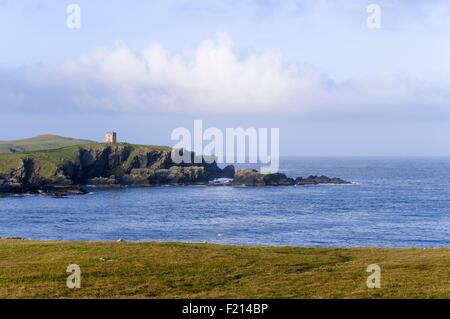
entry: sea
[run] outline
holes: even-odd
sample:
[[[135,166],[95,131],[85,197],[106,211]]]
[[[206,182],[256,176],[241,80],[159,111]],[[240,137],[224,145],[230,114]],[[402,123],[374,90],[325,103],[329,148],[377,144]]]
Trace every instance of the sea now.
[[[88,195],[77,195],[58,198],[40,195],[12,196],[0,196],[0,237],[20,237],[25,239],[48,240],[113,241],[121,239],[127,241],[201,242],[238,245],[324,247],[450,247],[450,158],[365,158],[361,157],[343,158],[310,158],[282,157],[279,170],[291,177],[317,175],[342,178],[352,183],[344,185],[240,187],[224,186],[173,186],[109,189],[93,188]]]

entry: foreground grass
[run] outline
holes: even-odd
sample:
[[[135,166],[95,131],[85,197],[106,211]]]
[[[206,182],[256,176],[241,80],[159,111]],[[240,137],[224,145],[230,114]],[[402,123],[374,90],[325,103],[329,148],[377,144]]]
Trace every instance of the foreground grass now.
[[[263,247],[245,247],[202,244],[159,243],[81,242],[47,242],[0,239],[0,297],[5,298],[209,298],[424,298],[450,298],[450,249],[322,249]],[[69,264],[78,264],[82,268],[82,289],[67,289],[66,284],[66,269]],[[377,263],[382,271],[382,289],[367,289],[367,265]]]

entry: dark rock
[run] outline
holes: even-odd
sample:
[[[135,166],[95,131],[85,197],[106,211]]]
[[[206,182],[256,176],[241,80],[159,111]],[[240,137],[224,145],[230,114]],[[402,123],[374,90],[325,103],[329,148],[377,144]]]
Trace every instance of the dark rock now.
[[[187,167],[173,166],[168,169],[164,169],[156,170],[149,178],[150,184],[202,184],[208,182],[208,175],[205,168],[200,166],[191,166]]]
[[[111,186],[116,184],[117,183],[115,178],[97,177],[90,179],[87,181],[87,185],[94,186]]]
[[[64,197],[70,195],[83,195],[89,193],[87,192],[89,191],[82,187],[76,186],[73,186],[69,187],[47,187],[40,191],[40,193],[45,195],[57,197]]]
[[[295,184],[298,185],[314,185],[318,184],[314,179],[308,178],[305,179],[301,177],[299,177],[295,179]]]
[[[235,174],[233,182],[233,184],[238,185],[254,186],[259,185],[265,185],[262,174],[260,174],[257,170],[249,168],[245,168],[247,169],[238,170]]]
[[[135,168],[131,170],[130,174],[128,174],[124,175],[119,178],[119,184],[124,185],[149,185],[149,178],[153,175],[155,171],[151,169],[145,168]]]
[[[207,183],[209,176],[205,167],[196,166],[184,167],[173,166],[169,170],[169,178],[172,184],[173,183],[193,184],[198,183]]]
[[[234,178],[235,176],[235,169],[233,165],[227,165],[222,171],[221,178]]]
[[[287,185],[294,185],[295,181],[291,178],[287,178],[285,174],[280,173],[268,174],[263,174],[258,171],[254,169],[246,168],[248,169],[238,170],[236,173],[233,182],[234,185],[259,186],[274,185],[272,186]]]
[[[169,170],[167,169],[158,169],[160,170],[156,170],[153,175],[150,176],[149,179],[150,184],[166,184],[170,182],[169,177]]]
[[[350,182],[340,179],[342,178],[333,177],[335,178],[330,178],[330,179],[329,183],[332,184],[351,184]]]
[[[265,174],[263,178],[265,185],[294,185],[295,181],[291,178],[287,178],[287,176],[285,174],[281,173],[275,173],[273,174]]]
[[[0,185],[0,193],[16,193],[18,194],[23,193],[23,185],[20,183],[9,181],[11,182],[4,182],[4,183]]]
[[[295,181],[296,186],[297,185],[308,185],[327,184],[348,184],[350,183],[339,178],[331,178],[321,175],[323,176],[310,176],[307,178],[298,177]]]
[[[347,184],[347,182],[339,178],[330,178],[326,176],[310,176],[306,178],[299,177],[294,180],[293,178],[288,178],[284,173],[262,174],[258,170],[248,168],[246,169],[238,170],[236,173],[232,184],[236,185],[257,186],[267,185],[270,186],[278,186],[301,185],[333,184]]]

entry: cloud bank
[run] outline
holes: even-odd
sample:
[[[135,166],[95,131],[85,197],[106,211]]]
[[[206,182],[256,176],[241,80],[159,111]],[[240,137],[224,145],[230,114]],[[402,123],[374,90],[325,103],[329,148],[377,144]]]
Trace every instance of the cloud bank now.
[[[225,33],[219,33],[215,39],[205,39],[195,50],[178,53],[169,53],[161,43],[154,43],[138,51],[133,51],[123,43],[118,43],[112,48],[96,48],[84,56],[56,65],[31,65],[12,70],[0,70],[0,113],[37,112],[41,113],[94,112],[153,112],[223,116],[245,115],[290,117],[295,116],[337,114],[369,114],[418,111],[431,109],[448,113],[449,92],[442,83],[423,82],[406,76],[390,75],[382,78],[360,77],[337,83],[321,69],[307,64],[302,65],[288,62],[279,54],[272,52],[253,53],[242,55],[237,52],[230,37]]]

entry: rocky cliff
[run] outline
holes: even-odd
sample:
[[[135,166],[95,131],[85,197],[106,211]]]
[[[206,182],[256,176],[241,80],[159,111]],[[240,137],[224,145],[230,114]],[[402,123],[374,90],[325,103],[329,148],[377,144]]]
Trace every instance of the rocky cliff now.
[[[83,186],[87,185],[100,187],[141,186],[171,184],[185,185],[190,184],[206,184],[215,179],[226,179],[231,180],[231,185],[262,186],[297,185],[310,185],[327,183],[338,184],[348,183],[341,179],[324,177],[311,176],[307,178],[289,178],[284,174],[280,173],[272,174],[263,174],[253,169],[244,169],[236,172],[233,166],[228,166],[223,169],[219,168],[216,162],[209,163],[202,160],[196,164],[194,160],[195,153],[189,153],[193,164],[175,164],[171,158],[171,148],[158,146],[146,146],[127,144],[96,144],[73,146],[57,149],[30,152],[26,153],[0,154],[0,193],[36,193],[41,192],[58,195],[85,193]]]
[[[229,167],[224,170],[220,169],[215,162],[209,163],[175,164],[171,158],[171,149],[167,147],[151,146],[142,146],[127,144],[110,145],[106,144],[94,144],[90,145],[69,147],[53,150],[11,154],[0,154],[0,192],[27,192],[52,190],[64,187],[69,189],[79,185],[92,185],[103,186],[177,184],[202,184],[216,178],[225,177],[231,177]],[[195,158],[192,152],[191,159]]]

